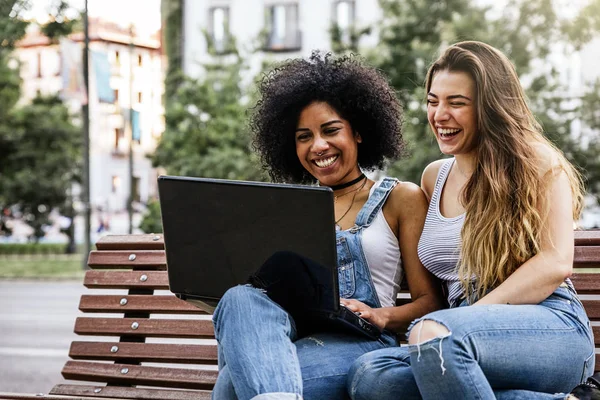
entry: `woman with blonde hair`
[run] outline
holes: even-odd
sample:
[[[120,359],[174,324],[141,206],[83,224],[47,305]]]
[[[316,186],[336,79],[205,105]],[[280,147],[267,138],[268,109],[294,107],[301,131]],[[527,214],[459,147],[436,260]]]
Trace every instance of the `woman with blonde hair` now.
[[[547,140],[529,108],[513,65],[499,50],[480,42],[468,41],[453,45],[430,67],[426,81],[428,121],[443,154],[454,156],[433,162],[424,170],[421,185],[430,202],[425,224],[418,246],[418,255],[425,267],[445,283],[450,308],[430,313],[414,321],[408,331],[408,346],[378,350],[364,355],[356,361],[349,374],[348,387],[352,399],[536,399],[595,398],[600,393],[593,378],[581,385],[594,371],[594,343],[589,320],[570,280],[573,258],[573,222],[578,219],[582,207],[583,189],[579,175],[559,150]],[[577,384],[576,390],[566,395]]]

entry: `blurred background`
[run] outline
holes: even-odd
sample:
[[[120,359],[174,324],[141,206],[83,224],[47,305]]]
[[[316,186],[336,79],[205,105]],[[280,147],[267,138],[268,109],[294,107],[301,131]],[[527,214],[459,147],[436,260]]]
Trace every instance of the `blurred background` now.
[[[600,0],[0,0],[0,338],[0,391],[46,392],[62,380],[60,371],[68,355],[79,298],[84,289],[81,280],[89,251],[100,237],[107,234],[156,233],[162,231],[155,178],[160,174],[183,175],[252,180],[267,180],[251,147],[246,125],[248,108],[256,101],[255,83],[270,67],[284,59],[309,55],[313,49],[358,53],[388,75],[405,107],[404,134],[410,146],[406,157],[380,172],[418,183],[424,166],[441,155],[427,124],[423,84],[427,67],[446,46],[459,40],[474,39],[489,43],[504,51],[515,64],[533,110],[550,138],[584,174],[588,193],[580,228],[600,228]]]
[[[387,174],[418,183],[424,166],[441,155],[427,124],[423,88],[426,68],[445,46],[459,40],[472,39],[488,42],[505,52],[517,68],[535,113],[548,135],[583,173],[589,195],[579,227],[600,228],[600,0],[67,0],[0,0],[0,277],[77,276],[85,266],[85,256],[99,237],[107,234],[156,233],[161,231],[156,182],[158,174],[184,175],[251,180],[265,180],[246,129],[247,109],[254,104],[256,80],[276,63],[288,58],[309,55],[313,49],[358,53],[387,74],[405,106],[404,134],[410,146],[407,157],[387,167]]]

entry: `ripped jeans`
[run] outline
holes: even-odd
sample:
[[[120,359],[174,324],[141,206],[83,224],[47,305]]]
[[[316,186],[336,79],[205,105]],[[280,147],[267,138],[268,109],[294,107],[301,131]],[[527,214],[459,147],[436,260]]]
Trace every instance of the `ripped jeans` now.
[[[213,400],[254,399],[272,400],[325,399],[347,399],[346,384],[348,371],[353,362],[361,355],[373,350],[396,345],[396,339],[385,332],[379,341],[368,340],[361,337],[339,333],[324,333],[312,334],[298,340],[294,321],[287,312],[269,298],[262,290],[247,285],[232,288],[226,292],[213,316],[216,337],[219,344],[218,349],[219,375],[212,394]]]
[[[565,399],[567,393],[594,372],[594,344],[590,324],[580,301],[570,288],[562,286],[539,305],[495,305],[461,306],[431,313],[413,323],[423,320],[437,322],[449,332],[425,341],[417,339],[417,344],[379,350],[361,356],[354,364],[348,376],[348,390],[353,400],[424,399],[499,399],[506,400]],[[422,324],[413,328],[418,330]]]

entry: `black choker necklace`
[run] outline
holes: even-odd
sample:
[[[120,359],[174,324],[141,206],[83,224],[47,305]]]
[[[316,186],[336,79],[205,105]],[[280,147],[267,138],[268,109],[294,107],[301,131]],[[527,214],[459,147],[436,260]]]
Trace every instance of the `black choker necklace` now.
[[[361,173],[361,175],[355,179],[351,181],[347,182],[343,184],[330,186],[331,189],[335,191],[336,190],[338,190],[346,188],[351,186],[359,182],[365,178],[365,177],[364,173]]]

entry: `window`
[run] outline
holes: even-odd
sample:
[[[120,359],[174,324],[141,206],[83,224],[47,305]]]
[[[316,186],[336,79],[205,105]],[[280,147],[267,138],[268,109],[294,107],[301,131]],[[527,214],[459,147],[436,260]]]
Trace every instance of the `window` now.
[[[111,192],[116,194],[121,184],[121,178],[118,176],[112,176],[111,188]]]
[[[334,23],[339,31],[342,44],[349,45],[351,41],[351,32],[354,27],[355,19],[355,2],[352,0],[339,0],[334,3]]]
[[[39,78],[43,77],[42,76],[42,56],[41,52],[38,52],[37,55],[37,72],[36,76]]]
[[[132,186],[132,200],[136,202],[140,202],[141,197],[140,194],[140,178],[135,176],[133,177]]]
[[[119,151],[119,144],[124,138],[124,129],[122,128],[115,128],[114,132],[115,136],[114,147],[115,151]]]
[[[143,63],[143,58],[141,54],[139,55],[138,56],[138,66],[140,66],[141,67]]]
[[[298,5],[294,3],[292,4],[281,4],[268,6],[266,12],[267,19],[266,23],[267,27],[267,37],[266,50],[273,51],[295,51],[301,49],[301,33],[299,29],[298,10]]]
[[[118,104],[119,100],[119,91],[118,89],[114,89],[114,103],[117,104]]]
[[[141,91],[137,93],[137,95],[138,103],[142,103],[142,93]]]
[[[115,63],[118,65],[120,65],[120,56],[119,51],[115,51]]]
[[[211,42],[209,46],[213,49],[216,54],[226,53],[229,37],[229,7],[214,7],[209,10],[209,39]]]

